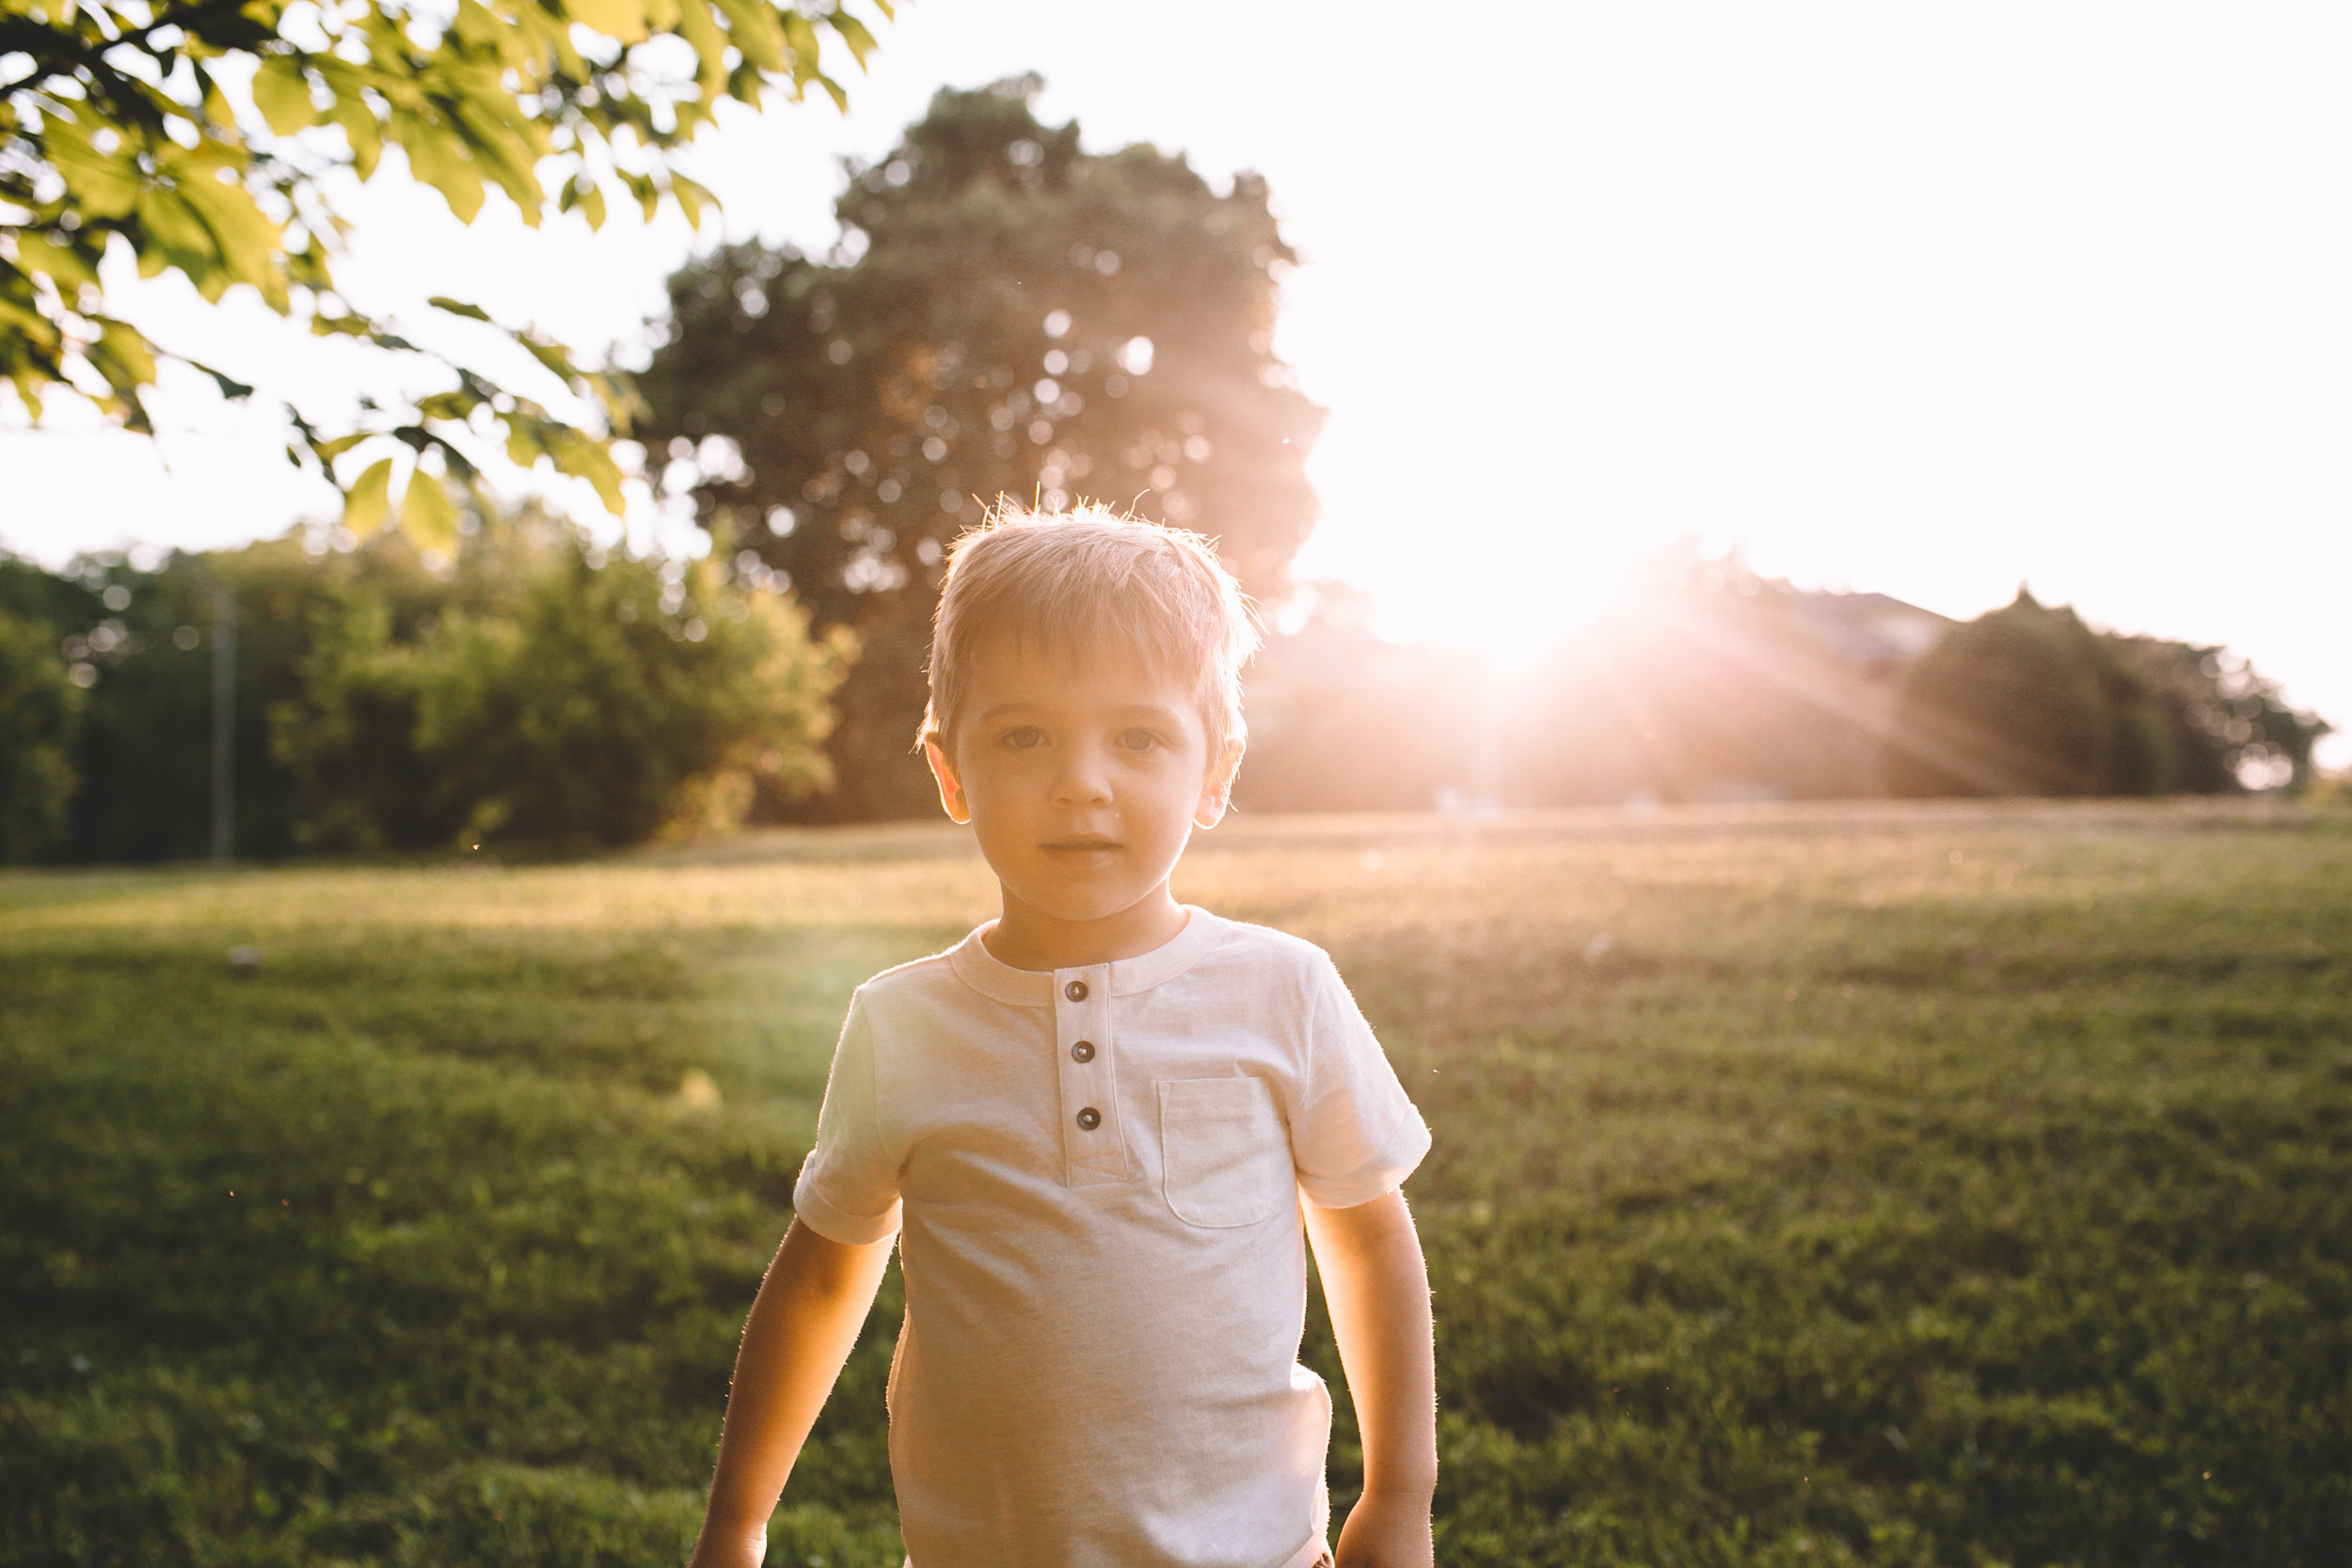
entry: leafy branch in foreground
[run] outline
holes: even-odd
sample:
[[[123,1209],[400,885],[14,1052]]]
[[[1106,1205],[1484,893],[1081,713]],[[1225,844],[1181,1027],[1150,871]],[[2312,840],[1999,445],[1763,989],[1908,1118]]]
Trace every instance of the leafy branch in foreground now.
[[[755,107],[818,87],[840,105],[844,91],[819,66],[821,28],[863,65],[875,40],[840,0],[0,0],[0,369],[36,420],[56,390],[78,391],[131,430],[152,430],[144,401],[167,353],[110,309],[99,264],[111,247],[126,248],[143,277],[178,271],[210,302],[247,285],[277,313],[395,352],[427,353],[337,293],[329,263],[349,226],[341,207],[397,147],[411,176],[439,192],[455,216],[470,224],[495,186],[534,228],[550,206],[601,227],[612,196],[634,201],[648,219],[667,201],[696,224],[714,198],[675,166],[677,155],[730,99]],[[567,420],[471,369],[444,360],[455,386],[400,407],[365,406],[354,428],[326,434],[294,410],[290,461],[315,467],[346,496],[346,524],[364,533],[392,516],[396,473],[433,454],[449,480],[476,486],[478,442],[498,432],[509,459],[587,480],[614,512],[623,504],[608,437],[626,432],[633,404],[626,386],[530,328],[500,327],[592,408],[595,430]],[[456,520],[445,484],[407,483],[399,521],[421,544],[449,546]],[[254,389],[214,367],[186,360],[235,399]],[[436,309],[498,326],[478,306],[436,297]]]

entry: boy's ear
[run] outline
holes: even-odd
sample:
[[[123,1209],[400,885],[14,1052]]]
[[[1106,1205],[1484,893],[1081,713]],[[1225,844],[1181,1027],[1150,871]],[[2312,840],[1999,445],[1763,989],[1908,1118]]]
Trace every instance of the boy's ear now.
[[[967,801],[954,765],[936,742],[926,740],[923,745],[927,761],[936,782],[943,809],[952,821],[959,824],[969,824],[970,816]]]
[[[1193,818],[1197,826],[1204,830],[1216,828],[1229,809],[1232,787],[1245,752],[1245,741],[1236,736],[1226,740],[1221,755],[1210,767]]]

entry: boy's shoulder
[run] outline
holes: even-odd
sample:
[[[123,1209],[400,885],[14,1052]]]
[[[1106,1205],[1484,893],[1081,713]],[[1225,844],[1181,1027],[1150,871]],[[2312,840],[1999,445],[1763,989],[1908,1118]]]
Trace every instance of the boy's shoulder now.
[[[1327,953],[1314,942],[1277,928],[1215,915],[1205,911],[1195,911],[1216,924],[1221,940],[1204,956],[1207,960],[1259,967],[1273,972],[1315,976],[1333,967]]]
[[[1270,1025],[1285,1020],[1291,1027],[1303,1029],[1333,1005],[1353,1008],[1346,986],[1327,952],[1311,941],[1273,927],[1211,916],[1219,921],[1221,938],[1196,967],[1203,1006],[1238,1009]]]
[[[953,972],[954,946],[942,951],[893,966],[869,977],[856,989],[856,999],[869,1004],[902,999],[912,999],[959,986]]]

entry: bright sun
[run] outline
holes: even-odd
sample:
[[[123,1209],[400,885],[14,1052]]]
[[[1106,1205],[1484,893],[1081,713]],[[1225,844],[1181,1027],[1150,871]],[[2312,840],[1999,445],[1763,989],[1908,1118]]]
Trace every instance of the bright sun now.
[[[1522,663],[1595,621],[1622,594],[1638,561],[1658,546],[1655,540],[1579,523],[1564,515],[1562,504],[1538,498],[1444,500],[1422,499],[1415,486],[1394,483],[1395,459],[1365,451],[1346,421],[1338,417],[1309,466],[1324,503],[1323,520],[1300,556],[1295,572],[1299,578],[1339,578],[1365,591],[1373,600],[1375,628],[1398,643],[1429,642],[1484,650],[1503,665]]]

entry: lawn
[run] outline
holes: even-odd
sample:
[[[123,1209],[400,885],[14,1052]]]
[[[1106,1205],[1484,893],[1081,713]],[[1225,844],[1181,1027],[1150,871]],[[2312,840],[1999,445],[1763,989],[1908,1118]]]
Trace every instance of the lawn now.
[[[1443,1563],[2344,1564],[2352,1522],[2352,813],[2239,806],[1729,808],[1457,823],[1409,817],[1239,821],[1202,841],[1179,876],[1184,896],[1301,933],[1332,950],[1438,1138],[1409,1191],[1430,1252],[1440,1340]],[[10,874],[0,890],[0,1563],[675,1563],[696,1520],[739,1321],[784,1224],[843,1003],[866,974],[945,944],[991,911],[986,869],[946,828],[787,832],[595,863]],[[896,1565],[881,1394],[898,1305],[892,1282],[785,1501],[771,1562]],[[1331,1470],[1343,1508],[1356,1464],[1343,1428]],[[1318,1316],[1307,1357],[1339,1380]]]

